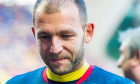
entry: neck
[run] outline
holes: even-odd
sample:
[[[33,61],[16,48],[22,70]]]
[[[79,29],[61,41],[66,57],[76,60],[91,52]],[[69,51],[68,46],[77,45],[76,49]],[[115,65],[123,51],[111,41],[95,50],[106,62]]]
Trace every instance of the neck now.
[[[45,73],[47,73],[47,77],[52,80],[55,81],[64,82],[73,81],[78,79],[82,77],[89,67],[89,66],[90,65],[85,62],[84,61],[82,65],[78,70],[78,68],[74,70],[73,71],[73,72],[63,75],[59,76],[61,75],[53,74],[55,73],[51,72],[49,68],[47,68],[47,72]]]

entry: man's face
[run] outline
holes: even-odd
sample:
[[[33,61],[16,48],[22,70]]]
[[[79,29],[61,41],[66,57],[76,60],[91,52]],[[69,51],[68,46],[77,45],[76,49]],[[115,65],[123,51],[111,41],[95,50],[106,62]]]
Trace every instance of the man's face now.
[[[128,53],[127,55],[128,49],[128,41],[124,41],[126,42],[123,42],[120,48],[120,51],[121,55],[118,61],[118,67],[122,68],[122,69],[124,73],[124,75],[125,75],[130,72],[130,66],[131,68],[130,59],[128,59]]]
[[[77,7],[73,5],[73,6],[62,10],[59,12],[51,14],[45,14],[43,10],[37,10],[35,16],[35,28],[37,44],[38,45],[41,56],[46,65],[50,68],[53,73],[61,75],[68,73],[72,71],[82,63],[81,61],[83,61],[84,47],[84,33],[83,31],[81,22],[79,17],[79,13]]]

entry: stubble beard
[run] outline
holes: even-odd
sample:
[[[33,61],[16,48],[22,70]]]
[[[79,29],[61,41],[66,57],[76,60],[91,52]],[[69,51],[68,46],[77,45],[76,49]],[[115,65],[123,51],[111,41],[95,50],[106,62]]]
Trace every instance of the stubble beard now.
[[[78,52],[77,51],[74,57],[76,58],[74,58],[68,57],[69,61],[70,61],[66,68],[64,69],[66,70],[60,71],[56,69],[61,67],[60,63],[59,65],[58,63],[55,68],[53,67],[52,66],[49,62],[47,57],[49,57],[47,55],[49,54],[43,55],[43,53],[40,53],[43,61],[44,61],[44,62],[53,73],[59,75],[63,75],[71,72],[79,65],[82,60],[84,56],[84,42],[82,42]],[[53,57],[57,57],[59,56],[55,56]],[[50,57],[52,57],[51,55]],[[67,59],[67,56],[66,57]]]

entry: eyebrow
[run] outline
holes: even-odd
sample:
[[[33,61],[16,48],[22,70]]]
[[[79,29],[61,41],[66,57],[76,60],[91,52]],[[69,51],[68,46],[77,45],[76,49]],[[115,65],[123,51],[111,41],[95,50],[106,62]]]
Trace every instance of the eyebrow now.
[[[60,34],[64,34],[71,33],[76,34],[75,31],[74,31],[70,29],[66,30],[64,30],[60,32]]]
[[[76,33],[73,29],[69,28],[68,29],[64,29],[60,31],[57,32],[56,35],[65,34],[75,34],[76,36]],[[53,35],[53,34],[47,31],[41,30],[37,33],[37,37],[39,37],[41,35]]]

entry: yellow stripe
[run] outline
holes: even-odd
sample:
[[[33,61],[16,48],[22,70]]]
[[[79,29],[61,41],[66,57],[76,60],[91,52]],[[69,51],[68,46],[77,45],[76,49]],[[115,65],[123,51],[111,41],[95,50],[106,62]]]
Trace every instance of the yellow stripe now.
[[[81,68],[76,71],[69,73],[65,75],[60,76],[51,72],[49,68],[47,68],[47,77],[52,80],[54,81],[63,82],[73,81],[79,79],[81,77],[82,77],[89,67],[89,64],[86,62],[84,62],[84,64]]]

